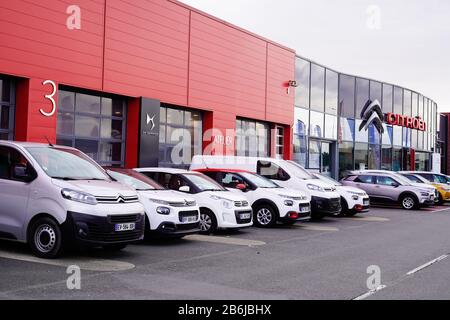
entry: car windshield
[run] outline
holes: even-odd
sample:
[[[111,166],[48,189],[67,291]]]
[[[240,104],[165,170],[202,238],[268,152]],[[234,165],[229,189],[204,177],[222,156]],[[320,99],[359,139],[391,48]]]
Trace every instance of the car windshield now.
[[[295,162],[291,160],[287,160],[286,163],[290,170],[299,178],[304,180],[315,179],[320,179],[312,175],[305,169],[302,166]]]
[[[221,186],[213,180],[210,178],[202,174],[188,173],[183,175],[185,176],[184,177],[197,187],[199,189],[202,191],[226,191],[226,189]]]
[[[401,175],[403,176],[412,182],[419,183],[424,183],[424,181],[418,177],[414,175]]]
[[[73,149],[54,147],[28,147],[26,149],[37,162],[47,175],[54,179],[71,180],[110,180],[109,176],[103,171],[99,165],[80,151]]]
[[[118,170],[120,171],[112,170],[107,170],[108,174],[114,179],[121,183],[125,184],[133,188],[138,191],[161,190],[165,190],[163,187],[148,177],[133,170]]]
[[[439,183],[446,184],[448,183],[448,181],[446,177],[444,176],[439,175],[435,175],[435,181]]]
[[[339,182],[335,180],[330,177],[324,175],[322,174],[317,174],[319,173],[313,175],[315,176],[321,180],[329,184],[336,186],[341,186],[343,185]]]
[[[239,174],[241,175],[252,183],[257,187],[260,188],[280,188],[280,186],[275,183],[271,180],[259,175],[251,173],[243,172]]]
[[[399,174],[395,173],[391,173],[394,178],[403,185],[411,185],[411,180],[410,180],[403,176]]]

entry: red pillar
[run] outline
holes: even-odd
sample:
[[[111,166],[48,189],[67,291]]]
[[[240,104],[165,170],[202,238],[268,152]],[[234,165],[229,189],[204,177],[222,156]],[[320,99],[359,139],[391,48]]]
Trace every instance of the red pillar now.
[[[139,143],[139,135],[140,113],[140,98],[129,98],[128,102],[127,111],[127,120],[126,141],[125,164],[125,168],[136,168],[138,165]]]
[[[19,141],[40,142],[47,142],[56,143],[57,113],[57,105],[58,91],[52,96],[45,98],[53,93],[53,88],[51,84],[43,84],[44,79],[39,79],[33,78],[31,79],[20,79],[17,84],[16,118],[15,135],[15,139]],[[54,100],[55,110],[54,114],[50,116],[45,116],[41,111],[48,113],[53,110],[52,98]],[[57,84],[55,83],[56,89]]]

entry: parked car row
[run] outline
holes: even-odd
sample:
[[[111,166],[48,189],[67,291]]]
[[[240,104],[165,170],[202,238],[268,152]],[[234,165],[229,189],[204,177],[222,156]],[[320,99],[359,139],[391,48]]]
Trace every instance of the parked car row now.
[[[219,229],[237,229],[255,226],[265,228],[281,223],[290,225],[300,221],[322,218],[327,215],[352,215],[369,211],[370,202],[387,201],[400,203],[407,210],[450,200],[450,188],[446,176],[418,172],[356,171],[350,173],[340,182],[318,173],[308,171],[295,162],[269,158],[206,156],[194,156],[190,170],[167,168],[103,168],[86,155],[77,149],[49,144],[24,143],[2,141],[0,147],[0,238],[28,243],[35,255],[45,258],[55,258],[67,247],[75,245],[101,247],[107,250],[121,250],[128,244],[149,237],[161,236],[178,238],[195,233],[209,234]]]

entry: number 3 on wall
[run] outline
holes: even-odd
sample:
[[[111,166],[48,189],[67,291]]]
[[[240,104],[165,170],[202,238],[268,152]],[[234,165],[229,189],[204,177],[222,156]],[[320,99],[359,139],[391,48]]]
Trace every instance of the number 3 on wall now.
[[[56,104],[54,98],[57,89],[56,85],[53,81],[49,80],[46,80],[42,83],[45,87],[45,85],[50,84],[53,88],[53,90],[51,94],[47,95],[45,95],[45,98],[51,101],[52,105],[52,108],[50,112],[45,112],[41,107],[40,111],[44,116],[49,117],[53,116],[56,110]]]

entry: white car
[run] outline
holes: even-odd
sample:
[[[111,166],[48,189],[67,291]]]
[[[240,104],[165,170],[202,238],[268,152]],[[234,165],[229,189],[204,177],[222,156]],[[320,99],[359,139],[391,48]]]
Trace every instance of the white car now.
[[[143,239],[145,222],[144,209],[140,203],[136,191],[111,179],[101,167],[86,155],[77,149],[46,144],[22,143],[0,141],[0,237],[7,239],[28,243],[35,255],[44,258],[56,258],[66,244],[75,243],[91,246],[101,246],[110,250],[120,250],[129,243]]]
[[[279,221],[285,224],[293,224],[299,221],[310,220],[310,203],[307,196],[298,191],[281,187],[272,181],[259,175],[244,170],[214,169],[205,169],[195,170],[210,177],[229,190],[240,194],[244,194],[250,202],[253,209],[254,215],[253,220],[257,227],[270,227],[275,225]]]
[[[161,184],[163,187],[188,194],[197,201],[200,209],[200,225],[201,233],[208,234],[220,229],[232,229],[249,227],[253,225],[252,216],[253,216],[252,209],[247,199],[243,196],[237,195],[229,191],[210,178],[200,173],[180,169],[166,168],[141,168],[135,170],[142,173]]]
[[[258,174],[272,180],[280,186],[293,189],[307,195],[311,203],[311,216],[313,220],[319,220],[328,215],[334,216],[340,214],[341,210],[340,195],[336,191],[336,187],[333,185],[316,178],[295,162],[280,159],[270,158],[248,157],[195,155],[189,168],[193,170],[205,168],[224,169],[233,169],[244,170]]]
[[[341,197],[342,213],[347,216],[353,216],[359,213],[364,213],[369,211],[370,203],[370,199],[367,193],[363,190],[355,187],[345,186],[341,183],[329,177],[319,173],[311,172],[312,175],[328,183],[335,185],[337,191]]]
[[[187,235],[200,232],[199,222],[200,217],[199,208],[196,202],[192,197],[170,190],[166,189],[145,175],[130,169],[111,168],[106,171],[112,178],[119,182],[134,188],[139,194],[140,201],[144,206],[146,214],[146,238],[154,235],[175,238],[181,238]]]

